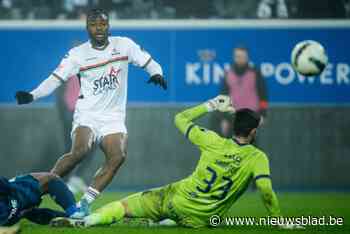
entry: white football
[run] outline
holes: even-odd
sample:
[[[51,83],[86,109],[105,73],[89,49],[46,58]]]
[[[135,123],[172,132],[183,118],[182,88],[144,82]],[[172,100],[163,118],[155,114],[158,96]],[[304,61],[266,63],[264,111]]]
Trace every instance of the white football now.
[[[315,76],[321,74],[325,68],[328,62],[328,58],[325,50],[323,46],[319,42],[310,40],[306,40],[300,42],[293,48],[291,58],[292,65],[297,72],[305,76]]]

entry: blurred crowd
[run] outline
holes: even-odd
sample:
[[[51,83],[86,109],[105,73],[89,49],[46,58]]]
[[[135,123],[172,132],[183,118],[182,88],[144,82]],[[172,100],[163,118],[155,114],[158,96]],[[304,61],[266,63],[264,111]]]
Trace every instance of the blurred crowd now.
[[[0,19],[84,19],[87,8],[100,7],[105,9],[109,12],[112,19],[217,19],[262,18],[266,19],[273,18],[350,18],[350,0],[142,0],[141,0],[0,0]]]

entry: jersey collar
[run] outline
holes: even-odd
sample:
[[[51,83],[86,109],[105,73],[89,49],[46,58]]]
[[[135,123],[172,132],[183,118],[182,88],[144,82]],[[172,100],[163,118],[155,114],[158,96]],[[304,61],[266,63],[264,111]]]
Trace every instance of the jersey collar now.
[[[233,138],[232,140],[237,144],[241,146],[249,145],[249,143],[241,143],[237,141],[237,140]]]
[[[102,47],[93,47],[92,43],[91,42],[90,40],[90,45],[92,49],[96,50],[101,51],[105,50],[110,44],[110,42],[107,38],[107,42],[106,45],[105,45]]]

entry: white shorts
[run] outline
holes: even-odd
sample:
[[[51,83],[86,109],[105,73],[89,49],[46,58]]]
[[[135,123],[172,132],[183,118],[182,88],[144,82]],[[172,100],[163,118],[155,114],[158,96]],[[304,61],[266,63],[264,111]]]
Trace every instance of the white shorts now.
[[[92,139],[90,139],[89,145],[95,143],[99,144],[105,136],[112,134],[119,133],[128,133],[125,124],[125,114],[120,114],[106,115],[93,113],[81,112],[75,112],[74,115],[71,134],[72,139],[74,139],[76,128],[82,126],[90,128],[93,134]]]

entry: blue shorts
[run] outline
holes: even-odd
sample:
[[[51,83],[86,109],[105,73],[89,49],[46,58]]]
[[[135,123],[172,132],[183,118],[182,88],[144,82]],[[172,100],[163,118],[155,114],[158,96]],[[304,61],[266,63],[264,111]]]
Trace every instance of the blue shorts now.
[[[25,175],[21,176],[18,176],[14,178],[9,181],[11,185],[13,193],[14,198],[18,201],[18,204],[21,210],[29,209],[40,205],[41,201],[42,192],[41,187],[39,181],[32,176],[30,175]]]

